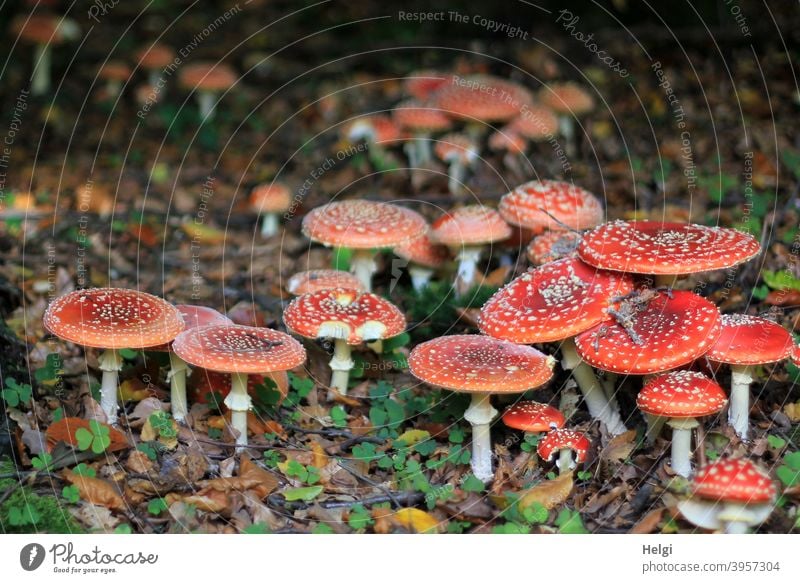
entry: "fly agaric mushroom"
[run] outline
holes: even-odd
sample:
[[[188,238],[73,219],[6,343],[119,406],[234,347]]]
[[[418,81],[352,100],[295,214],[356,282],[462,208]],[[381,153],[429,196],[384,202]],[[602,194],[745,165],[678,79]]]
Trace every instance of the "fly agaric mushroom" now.
[[[549,431],[563,427],[565,420],[564,415],[556,408],[546,404],[534,401],[520,401],[507,408],[503,413],[501,419],[506,426],[526,433],[537,434]]]
[[[449,129],[452,124],[451,119],[439,110],[435,108],[413,100],[399,103],[392,112],[393,122],[412,133],[413,139],[407,143],[410,167],[415,168],[429,165],[431,158],[430,137],[432,133],[439,132]]]
[[[543,105],[551,109],[558,115],[560,131],[567,141],[567,147],[570,153],[574,153],[576,140],[575,133],[575,120],[591,112],[594,108],[594,100],[591,95],[575,83],[560,83],[546,86],[539,92],[539,99]]]
[[[563,230],[568,229],[581,230],[593,227],[602,222],[604,214],[602,205],[598,198],[588,191],[568,182],[552,180],[533,180],[520,185],[502,197],[498,208],[499,212],[508,223],[526,228],[538,234],[546,230]]]
[[[107,61],[101,68],[98,73],[98,77],[106,82],[105,91],[105,98],[108,99],[117,97],[122,89],[122,85],[130,79],[132,72],[131,68],[125,62],[115,61]]]
[[[654,275],[656,286],[671,286],[676,276],[733,267],[757,255],[760,250],[760,243],[752,236],[734,229],[681,223],[653,221],[613,221],[600,226],[584,234],[577,254],[585,262],[598,268],[631,273]]]
[[[791,334],[780,325],[764,318],[742,314],[722,315],[722,329],[719,337],[705,356],[712,362],[729,364],[731,369],[731,391],[730,395],[729,422],[735,431],[743,440],[747,439],[749,426],[750,398],[750,385],[753,381],[754,368],[759,365],[779,362],[789,357],[793,349],[793,340]]]
[[[434,96],[437,91],[452,82],[453,74],[430,70],[423,70],[410,73],[403,83],[405,93],[420,101],[424,101]]]
[[[149,348],[154,351],[168,352],[170,361],[170,370],[167,376],[171,389],[171,410],[173,418],[178,422],[183,422],[188,412],[188,405],[186,391],[186,380],[188,365],[171,348],[169,343]],[[233,321],[214,309],[203,306],[179,304],[175,306],[181,315],[186,329],[214,324],[221,325],[232,325]]]
[[[435,96],[436,105],[448,115],[464,119],[474,127],[481,123],[507,121],[519,115],[523,107],[532,103],[532,97],[529,91],[520,85],[487,75],[478,75],[467,77],[453,77],[451,83],[439,89]]]
[[[477,144],[470,138],[462,134],[452,133],[439,138],[434,149],[436,156],[449,165],[448,176],[448,188],[450,193],[456,195],[464,192],[464,183],[466,170],[474,165],[479,157],[479,150]]]
[[[588,438],[581,432],[565,429],[556,429],[546,434],[537,447],[537,453],[543,460],[551,461],[558,452],[559,458],[556,463],[560,473],[572,470],[577,464],[585,461],[590,444]]]
[[[577,254],[577,248],[582,238],[580,233],[572,231],[562,231],[547,231],[535,237],[528,245],[526,251],[526,255],[533,265],[538,266],[560,259],[568,257],[575,257]]]
[[[350,289],[361,292],[365,290],[359,279],[352,274],[348,272],[336,270],[320,269],[322,270],[312,270],[300,272],[292,276],[288,281],[286,285],[286,289],[291,295],[298,296],[323,290],[328,290],[338,288],[343,288]]]
[[[292,204],[292,194],[290,190],[286,185],[281,183],[272,182],[258,185],[251,191],[249,203],[252,210],[256,212],[264,214],[261,231],[261,236],[265,238],[271,237],[277,233],[278,229],[278,218],[279,214],[288,211]]]
[[[22,40],[36,44],[33,61],[34,68],[31,83],[31,93],[36,96],[47,94],[50,88],[51,47],[73,39],[77,38],[80,32],[75,22],[67,18],[50,14],[28,14],[16,17],[12,24],[12,29]]]
[[[180,71],[179,80],[182,86],[189,90],[196,91],[198,104],[202,119],[209,121],[213,118],[216,102],[220,93],[227,91],[236,84],[238,77],[234,69],[224,63],[204,62],[199,62],[184,66]]]
[[[248,374],[264,374],[290,370],[304,363],[306,359],[306,351],[299,342],[287,334],[270,329],[238,325],[210,325],[187,329],[173,341],[173,350],[190,365],[231,375],[231,390],[224,400],[225,405],[231,410],[231,426],[237,432],[236,443],[240,449],[247,445],[247,414],[253,402],[247,391]]]
[[[691,484],[692,493],[691,497],[678,503],[678,509],[686,520],[699,527],[711,530],[722,530],[727,534],[745,534],[748,528],[760,525],[769,517],[774,507],[777,491],[775,484],[766,472],[748,459],[723,459],[711,463],[699,469]]]
[[[507,127],[509,131],[517,133],[527,139],[533,141],[541,141],[548,140],[558,133],[559,125],[558,119],[554,112],[550,109],[545,107],[533,105],[525,108],[520,115],[512,120]]]
[[[344,124],[341,131],[345,140],[351,143],[357,143],[364,142],[368,147],[368,155],[372,163],[379,168],[383,167],[386,156],[385,148],[399,142],[405,137],[398,125],[387,115],[379,114],[371,114],[359,117]]]
[[[387,300],[368,292],[361,293],[350,289],[323,290],[298,297],[289,304],[284,312],[284,322],[290,331],[306,338],[323,339],[329,338],[334,340],[334,351],[330,366],[333,372],[330,385],[343,395],[347,395],[349,374],[354,364],[351,358],[351,346],[390,338],[404,332],[406,325],[405,318],[398,308]]]
[[[498,413],[490,404],[490,395],[504,393],[518,393],[541,386],[552,377],[553,359],[531,347],[518,345],[481,335],[451,335],[424,342],[413,349],[408,359],[410,372],[424,383],[458,392],[466,392],[472,394],[471,403],[463,417],[472,425],[472,455],[471,462],[473,473],[478,479],[487,482],[493,478],[490,424]]]
[[[439,268],[446,262],[450,255],[447,247],[433,242],[427,234],[406,243],[395,247],[393,251],[395,255],[409,262],[408,270],[412,280],[413,288],[418,292],[427,287],[435,270]]]
[[[186,326],[178,309],[164,300],[150,294],[133,290],[113,288],[95,288],[71,292],[58,298],[45,311],[43,322],[45,329],[59,338],[83,346],[104,349],[98,360],[100,370],[103,371],[101,390],[101,406],[110,424],[116,423],[118,406],[117,402],[118,374],[122,368],[123,360],[119,353],[121,349],[144,349],[171,342]]]
[[[481,205],[469,205],[444,214],[433,223],[430,233],[431,240],[448,247],[456,254],[459,264],[454,284],[456,295],[460,296],[467,292],[475,283],[476,266],[485,246],[508,239],[512,233],[511,228],[503,220],[497,211]]]
[[[351,269],[367,291],[372,289],[372,276],[377,270],[374,259],[376,249],[401,245],[425,234],[428,228],[425,219],[414,211],[393,204],[359,200],[336,201],[314,209],[305,216],[302,225],[303,234],[310,239],[328,246],[353,249],[354,253],[351,262]]]
[[[658,417],[669,419],[667,423],[672,429],[671,467],[679,476],[688,477],[691,473],[691,433],[699,424],[696,418],[712,415],[720,412],[727,403],[726,395],[720,386],[699,372],[683,370],[657,376],[645,384],[637,398],[637,405],[642,412]]]
[[[519,134],[506,127],[502,129],[493,131],[488,140],[489,148],[493,151],[504,154],[503,160],[504,166],[520,177],[524,176],[524,172],[522,162],[525,158],[524,153],[527,146],[526,140]]]
[[[562,369],[571,370],[592,417],[602,421],[613,435],[622,434],[625,428],[618,411],[610,404],[591,368],[578,357],[573,337],[608,319],[607,311],[614,297],[630,292],[634,288],[631,278],[609,272],[597,271],[576,259],[565,258],[529,271],[515,279],[493,295],[483,306],[480,316],[480,329],[484,334],[521,344],[528,344],[561,341]]]
[[[167,67],[175,61],[175,52],[169,47],[160,43],[154,43],[143,48],[137,53],[138,65],[148,73],[148,84],[152,87],[159,87],[159,74]]]

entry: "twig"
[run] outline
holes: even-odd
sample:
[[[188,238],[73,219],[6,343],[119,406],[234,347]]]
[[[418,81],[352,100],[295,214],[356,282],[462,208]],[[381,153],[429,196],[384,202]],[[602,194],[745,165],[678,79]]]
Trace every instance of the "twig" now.
[[[375,496],[359,500],[345,501],[335,500],[331,501],[321,502],[320,506],[326,509],[341,508],[346,508],[359,504],[367,506],[389,502],[394,502],[395,500],[403,506],[415,506],[425,500],[425,494],[420,492],[402,492],[396,493],[391,496],[387,495]]]
[[[392,502],[396,508],[403,507],[401,503],[393,493],[388,489],[349,467],[343,460],[337,460],[338,465],[343,469],[358,479],[384,493]]]

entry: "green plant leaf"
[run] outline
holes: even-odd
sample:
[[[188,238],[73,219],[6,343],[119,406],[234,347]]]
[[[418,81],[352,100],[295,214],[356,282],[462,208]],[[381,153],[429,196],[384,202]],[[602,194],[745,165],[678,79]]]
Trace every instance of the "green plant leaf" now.
[[[295,501],[299,500],[304,501],[311,501],[322,493],[324,488],[322,485],[313,486],[285,489],[282,494],[287,501]]]
[[[75,436],[78,446],[81,451],[85,451],[89,449],[92,445],[94,438],[93,434],[85,428],[81,427],[76,430]]]

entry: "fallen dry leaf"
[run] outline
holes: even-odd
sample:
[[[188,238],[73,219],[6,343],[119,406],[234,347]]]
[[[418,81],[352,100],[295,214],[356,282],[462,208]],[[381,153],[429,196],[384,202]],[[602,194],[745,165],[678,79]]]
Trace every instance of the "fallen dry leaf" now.
[[[571,493],[573,486],[573,472],[567,472],[552,480],[546,480],[538,484],[523,494],[519,500],[519,507],[523,509],[537,502],[549,510],[565,502]]]
[[[600,451],[600,459],[607,462],[612,461],[621,461],[627,459],[632,452],[635,446],[636,430],[630,430],[611,439],[605,447]]]
[[[78,488],[80,497],[88,502],[109,508],[115,510],[124,510],[126,505],[123,499],[120,495],[114,488],[112,484],[104,480],[76,474],[69,470],[65,470],[62,474],[65,480],[73,484]]]
[[[657,508],[652,510],[636,523],[629,532],[631,534],[648,534],[654,532],[657,528],[663,517],[666,508]]]
[[[408,530],[417,533],[433,533],[437,532],[439,521],[434,517],[426,512],[416,508],[403,508],[396,511],[393,516],[395,521]]]
[[[75,417],[66,417],[48,426],[46,433],[47,447],[48,451],[52,451],[53,447],[59,442],[63,442],[77,448],[77,441],[75,434],[80,427],[91,432],[90,421]],[[103,423],[103,425],[108,428],[111,442],[105,451],[110,452],[120,451],[131,447],[125,435],[109,425]]]

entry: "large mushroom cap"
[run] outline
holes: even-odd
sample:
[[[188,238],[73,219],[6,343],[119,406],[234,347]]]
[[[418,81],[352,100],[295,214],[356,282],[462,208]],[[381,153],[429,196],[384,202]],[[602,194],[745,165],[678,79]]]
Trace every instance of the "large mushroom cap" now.
[[[569,229],[580,230],[593,227],[602,222],[604,215],[603,207],[599,199],[587,190],[564,181],[548,180],[534,180],[520,185],[502,197],[498,209],[505,220],[512,224],[527,228],[537,233],[546,229],[557,230]]]
[[[451,247],[456,247],[494,243],[507,239],[511,236],[512,231],[508,224],[501,218],[497,211],[481,205],[468,205],[454,210],[443,215],[436,220],[431,227],[430,237],[434,242]]]
[[[546,140],[557,134],[559,129],[557,115],[550,109],[545,107],[533,105],[528,107],[517,117],[510,122],[508,128],[512,131],[518,133],[526,138],[535,141],[539,141]]]
[[[435,269],[443,265],[449,259],[449,252],[447,247],[443,245],[434,243],[428,235],[424,235],[404,244],[395,247],[393,251],[396,255],[412,263],[433,269]]]
[[[507,408],[502,415],[502,420],[505,425],[511,428],[529,432],[544,432],[549,431],[554,428],[559,428],[563,427],[565,420],[564,415],[557,409],[549,405],[533,401],[521,401]]]
[[[780,325],[764,318],[742,314],[724,314],[721,321],[722,327],[720,336],[706,355],[711,361],[728,364],[741,365],[753,365],[766,364],[780,361],[789,357],[793,349],[793,339],[790,333]]]
[[[777,492],[775,485],[766,472],[748,459],[723,459],[706,465],[698,470],[692,482],[692,488],[694,495],[702,498],[724,502],[738,502],[748,504],[755,504],[768,503],[775,499]]]
[[[591,111],[594,107],[594,101],[591,95],[577,84],[573,83],[559,83],[549,85],[543,88],[539,93],[539,99],[543,105],[561,114],[568,114],[576,116],[581,116]]]
[[[575,460],[579,463],[585,461],[590,444],[588,438],[581,432],[565,429],[556,429],[547,433],[540,441],[537,448],[537,453],[542,459],[550,461],[560,450],[567,449],[571,449],[575,454]]]
[[[699,372],[687,371],[675,371],[657,377],[646,383],[637,397],[637,405],[642,412],[657,416],[675,418],[691,418],[707,416],[720,412],[727,403],[727,398],[722,388],[716,383]]]
[[[552,377],[553,359],[533,348],[479,335],[455,335],[437,338],[423,343],[413,349],[408,359],[410,371],[415,377],[429,384],[460,392],[517,393],[541,386]]]
[[[628,330],[618,322],[606,322],[578,335],[575,339],[577,350],[581,357],[593,367],[621,374],[651,374],[666,371],[686,364],[707,352],[720,335],[721,320],[718,308],[707,299],[687,291],[673,291],[668,293],[654,291],[655,297],[644,304],[627,311]],[[632,336],[631,331],[639,338],[639,345]]]
[[[292,191],[283,183],[272,182],[259,185],[253,188],[250,195],[249,203],[250,207],[259,212],[272,213],[284,212],[290,208],[292,203]]]
[[[438,109],[413,100],[408,100],[398,104],[391,114],[396,124],[413,132],[433,132],[447,130],[452,124],[451,119]]]
[[[189,89],[193,89],[209,91],[225,91],[237,83],[238,76],[234,69],[224,63],[208,62],[198,62],[183,67],[180,72],[179,78],[182,85]]]
[[[302,345],[289,335],[272,329],[237,325],[211,325],[188,329],[179,335],[173,343],[173,350],[182,359],[191,365],[218,372],[250,374],[255,373],[265,373],[293,369],[306,361],[306,352]]]
[[[702,272],[731,267],[743,262],[758,254],[761,246],[753,236],[733,229],[692,224],[652,221],[615,221],[600,226],[583,235],[583,240],[578,250],[581,259],[598,268],[635,273],[659,275],[678,275]]]
[[[342,339],[353,345],[396,336],[405,330],[406,322],[404,316],[394,304],[372,293],[362,293],[349,289],[341,289],[323,290],[301,296],[292,301],[284,312],[284,320],[287,327],[296,334],[310,338],[329,338]]]
[[[312,270],[300,272],[292,276],[288,281],[286,285],[286,290],[293,295],[298,296],[323,290],[329,290],[337,288],[351,289],[359,292],[364,291],[364,286],[356,276],[348,272],[336,270],[323,269],[321,270]]]
[[[575,257],[577,254],[577,248],[582,238],[582,234],[572,231],[547,231],[537,236],[527,245],[526,254],[531,263],[538,266],[567,257]]]
[[[38,44],[49,44],[53,45],[60,44],[68,38],[65,32],[66,18],[62,21],[61,17],[50,14],[28,14],[18,16],[12,21],[11,28],[21,39]]]
[[[482,308],[480,318],[480,328],[484,334],[523,344],[557,341],[572,337],[608,319],[607,310],[614,297],[626,294],[634,288],[631,278],[610,272],[598,271],[573,258],[565,258],[529,271],[515,279],[493,295]]]
[[[529,91],[523,87],[514,83],[486,75],[478,75],[467,77],[453,77],[451,83],[440,88],[435,97],[437,106],[449,115],[473,121],[495,122],[508,120],[519,115],[523,106],[532,103],[532,97]]]
[[[114,288],[97,288],[75,291],[58,298],[47,308],[43,318],[44,328],[60,338],[84,346],[109,349],[131,348],[136,349],[146,348],[170,342],[184,329],[185,325],[180,313],[176,307],[162,299],[150,294],[133,290]]]
[[[405,243],[425,234],[428,228],[425,219],[414,211],[393,204],[360,200],[347,200],[327,204],[314,209],[306,215],[301,226],[305,236],[324,245],[351,248],[372,248],[391,247]]]

